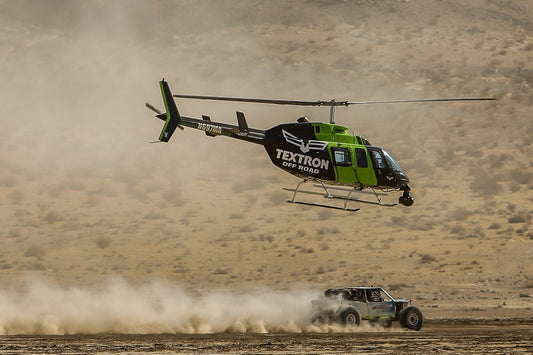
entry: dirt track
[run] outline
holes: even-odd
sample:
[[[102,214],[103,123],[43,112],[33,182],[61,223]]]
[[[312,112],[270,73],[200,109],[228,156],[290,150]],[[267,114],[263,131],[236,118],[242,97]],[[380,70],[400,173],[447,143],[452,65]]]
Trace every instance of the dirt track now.
[[[387,331],[326,334],[255,334],[137,335],[80,335],[58,336],[0,336],[0,354],[56,354],[63,353],[76,354],[99,353],[107,354],[134,353],[138,354],[197,353],[257,353],[272,354],[281,353],[296,354],[303,353],[307,354],[362,353],[382,354],[403,353],[437,353],[442,354],[473,353],[480,354],[533,353],[533,321],[514,320],[498,321],[429,321],[421,332],[404,331],[399,328],[394,327]]]

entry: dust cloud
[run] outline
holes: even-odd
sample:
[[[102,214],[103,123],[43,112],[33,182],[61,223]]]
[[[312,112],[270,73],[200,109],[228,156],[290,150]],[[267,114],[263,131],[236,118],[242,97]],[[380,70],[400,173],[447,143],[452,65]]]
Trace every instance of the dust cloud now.
[[[45,334],[49,335],[110,333],[125,334],[147,334],[170,333],[191,334],[214,333],[258,333],[281,332],[295,333],[308,332],[338,332],[379,331],[384,329],[375,325],[371,328],[367,323],[357,328],[345,328],[337,324],[322,324],[312,323],[311,300],[319,296],[318,292],[307,289],[295,289],[283,291],[260,287],[245,289],[228,289],[216,288],[193,292],[187,291],[184,287],[165,280],[156,280],[135,286],[116,276],[100,284],[87,287],[63,287],[43,279],[29,278],[17,288],[0,291],[0,335],[29,334]]]
[[[104,333],[129,334],[266,333],[276,332],[295,333],[331,333],[378,332],[387,330],[377,323],[363,322],[359,327],[345,327],[337,323],[314,323],[311,300],[320,297],[320,293],[305,287],[286,290],[274,290],[266,287],[238,288],[216,288],[191,291],[167,280],[153,280],[140,285],[133,285],[119,277],[113,277],[100,284],[86,287],[65,287],[43,279],[28,278],[19,287],[0,291],[0,335],[31,334],[59,335],[70,334],[95,334]]]
[[[0,334],[75,334],[116,333],[142,334],[149,333],[186,333],[253,332],[262,333],[274,331],[301,332],[305,329],[321,330],[321,327],[312,327],[310,323],[311,311],[310,300],[316,296],[316,292],[304,289],[281,291],[276,291],[263,287],[239,290],[219,289],[205,289],[200,292],[191,293],[181,286],[162,280],[148,282],[143,285],[133,286],[121,278],[111,278],[99,285],[81,288],[68,288],[38,279],[27,279],[25,283],[17,289],[5,290],[0,291]]]

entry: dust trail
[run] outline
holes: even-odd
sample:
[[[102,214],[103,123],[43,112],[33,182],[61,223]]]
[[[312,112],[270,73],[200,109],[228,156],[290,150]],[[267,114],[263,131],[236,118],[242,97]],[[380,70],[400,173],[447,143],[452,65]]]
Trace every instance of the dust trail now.
[[[239,333],[252,332],[256,333],[279,332],[299,333],[304,332],[330,332],[379,331],[379,328],[363,325],[355,329],[345,329],[337,325],[315,325],[311,323],[312,312],[310,301],[317,296],[317,292],[304,288],[282,291],[265,288],[241,289],[205,289],[194,294],[179,285],[163,280],[156,280],[136,287],[119,278],[112,278],[97,286],[73,288],[62,287],[39,279],[27,279],[20,288],[0,291],[0,335],[23,334],[84,334],[107,333],[141,334],[156,333],[218,333],[222,332]]]
[[[83,333],[87,334],[108,332],[115,333],[201,333],[224,332],[263,332],[276,331],[299,332],[309,324],[310,310],[310,302],[315,292],[301,290],[279,291],[264,288],[247,290],[205,290],[197,295],[193,295],[181,286],[160,280],[135,287],[122,279],[114,278],[97,286],[78,288],[65,288],[40,280],[28,280],[18,289],[0,291],[0,334],[68,334]]]

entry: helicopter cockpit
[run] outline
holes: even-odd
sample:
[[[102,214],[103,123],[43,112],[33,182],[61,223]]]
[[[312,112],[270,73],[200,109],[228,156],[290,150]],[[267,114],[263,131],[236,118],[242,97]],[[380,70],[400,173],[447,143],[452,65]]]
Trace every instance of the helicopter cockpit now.
[[[377,180],[378,186],[383,187],[393,187],[398,188],[404,192],[402,196],[399,199],[399,203],[405,206],[413,206],[414,200],[409,192],[411,188],[407,185],[409,182],[409,178],[401,169],[401,168],[394,158],[386,151],[377,147],[369,147],[368,150],[369,150],[373,165]]]
[[[409,179],[394,158],[386,151],[377,147],[370,147],[368,148],[377,180],[378,186],[387,187],[400,186],[401,189],[404,185],[407,189],[407,184],[409,183]]]

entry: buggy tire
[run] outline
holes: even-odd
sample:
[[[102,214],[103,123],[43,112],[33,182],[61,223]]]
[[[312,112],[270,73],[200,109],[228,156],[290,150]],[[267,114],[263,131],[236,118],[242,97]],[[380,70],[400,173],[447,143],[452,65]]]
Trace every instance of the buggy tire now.
[[[391,327],[393,322],[393,318],[386,318],[388,319],[384,319],[380,321],[380,325],[384,327],[385,328],[389,328]]]
[[[340,323],[345,326],[350,327],[359,326],[361,319],[360,314],[354,309],[350,308],[345,310],[340,314]]]
[[[402,327],[418,331],[421,329],[424,321],[422,313],[417,307],[411,306],[403,310],[400,315],[400,324]]]

